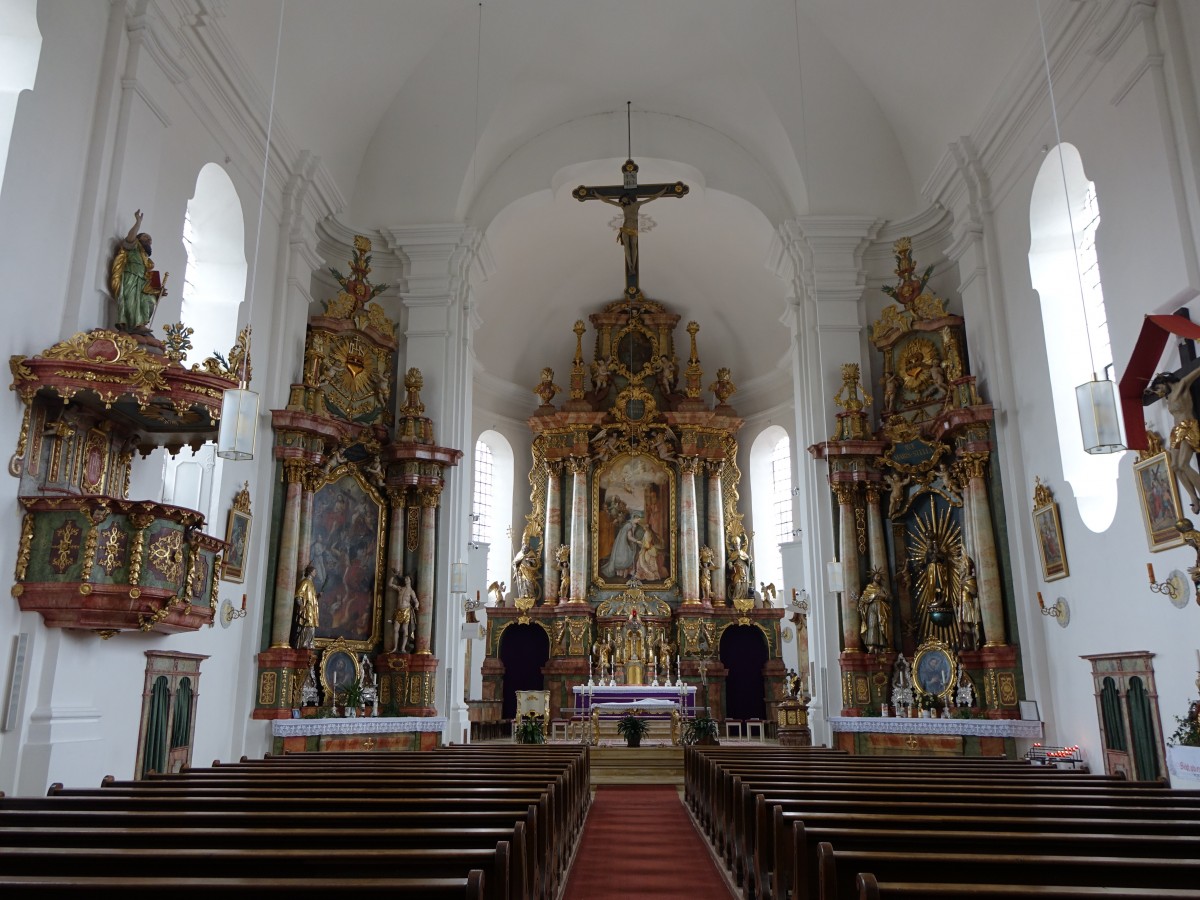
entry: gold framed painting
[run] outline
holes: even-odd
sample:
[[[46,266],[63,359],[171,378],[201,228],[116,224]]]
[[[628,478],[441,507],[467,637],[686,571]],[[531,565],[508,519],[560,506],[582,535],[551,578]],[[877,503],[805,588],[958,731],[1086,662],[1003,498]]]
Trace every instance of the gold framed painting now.
[[[252,519],[248,481],[235,495],[227,521],[226,542],[228,546],[225,552],[220,577],[227,582],[244,583],[246,559]]]
[[[1038,546],[1042,567],[1042,579],[1048,582],[1068,577],[1069,573],[1058,507],[1050,487],[1042,482],[1040,478],[1035,477],[1032,512],[1035,538]]]
[[[1177,484],[1167,452],[1162,452],[1136,462],[1133,466],[1149,548],[1153,553],[1181,545],[1184,541],[1175,526],[1182,517],[1181,503]]]

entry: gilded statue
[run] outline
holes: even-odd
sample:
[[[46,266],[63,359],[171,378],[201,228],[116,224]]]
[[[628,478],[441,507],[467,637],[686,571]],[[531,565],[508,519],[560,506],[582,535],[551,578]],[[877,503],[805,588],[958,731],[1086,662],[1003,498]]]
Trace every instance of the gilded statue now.
[[[539,554],[537,550],[531,546],[531,531],[527,528],[523,536],[523,542],[513,560],[514,593],[516,597],[525,598],[536,598],[539,590],[538,577],[538,562]]]
[[[924,292],[933,270],[933,265],[929,265],[919,277],[915,273],[916,265],[912,256],[911,238],[903,237],[895,242],[893,249],[896,266],[894,273],[899,279],[895,286],[883,286],[882,291],[906,308],[911,307]]]
[[[570,546],[567,544],[560,544],[556,551],[556,561],[560,571],[559,594],[559,598],[569,598],[571,589],[570,562]]]
[[[411,585],[411,578],[407,575],[401,576],[399,569],[393,569],[389,582],[389,587],[396,591],[396,599],[395,612],[392,619],[393,629],[393,652],[407,652],[414,629],[416,614],[419,608],[419,602],[416,594]]]
[[[860,618],[860,633],[864,647],[871,653],[891,649],[891,607],[890,596],[884,584],[883,574],[878,568],[872,571],[870,582],[865,586],[858,599],[857,605]]]
[[[1197,418],[1190,391],[1193,382],[1200,377],[1200,366],[1181,377],[1173,373],[1161,373],[1154,378],[1147,390],[1147,394],[1164,399],[1173,420],[1173,425],[1169,439],[1169,449],[1171,466],[1191,499],[1190,507],[1193,513],[1200,513],[1200,473],[1194,464],[1196,454],[1200,449],[1200,423]]]
[[[751,583],[750,566],[751,558],[746,548],[746,536],[739,532],[730,539],[730,558],[729,562],[733,592],[733,599],[748,599],[751,595]]]
[[[843,383],[833,398],[835,403],[843,410],[849,412],[861,412],[865,406],[871,406],[872,398],[867,392],[860,379],[860,366],[856,363],[845,363],[841,368]],[[861,390],[862,397],[858,396]]]
[[[312,649],[314,641],[315,633],[319,618],[318,594],[312,577],[316,568],[310,564],[305,567],[295,594],[297,626],[297,636],[294,649]]]
[[[493,581],[488,587],[488,592],[492,597],[493,605],[499,607],[504,607],[504,596],[506,589],[506,584],[503,582]]]
[[[714,550],[706,545],[700,548],[699,556],[700,574],[700,599],[704,601],[712,601],[712,572],[716,567]]]
[[[153,316],[159,299],[167,294],[166,283],[169,272],[160,277],[151,258],[152,248],[152,235],[139,231],[143,216],[141,209],[135,212],[133,225],[121,243],[112,264],[110,287],[117,304],[116,325],[119,330],[135,333],[150,334],[148,326]]]
[[[963,553],[960,564],[959,599],[956,611],[959,628],[960,649],[976,650],[980,644],[980,631],[981,619],[977,580],[974,561]]]

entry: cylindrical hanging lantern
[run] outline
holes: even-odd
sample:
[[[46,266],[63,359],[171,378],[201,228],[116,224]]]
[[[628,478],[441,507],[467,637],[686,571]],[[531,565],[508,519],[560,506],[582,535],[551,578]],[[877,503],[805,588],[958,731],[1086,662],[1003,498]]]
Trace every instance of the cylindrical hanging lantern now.
[[[254,455],[259,394],[248,389],[244,382],[237,389],[229,389],[224,392],[218,441],[217,456],[233,460],[252,460]]]
[[[1116,387],[1112,381],[1094,379],[1076,387],[1077,403],[1084,445],[1084,449],[1090,454],[1105,454],[1126,450],[1122,437]]]

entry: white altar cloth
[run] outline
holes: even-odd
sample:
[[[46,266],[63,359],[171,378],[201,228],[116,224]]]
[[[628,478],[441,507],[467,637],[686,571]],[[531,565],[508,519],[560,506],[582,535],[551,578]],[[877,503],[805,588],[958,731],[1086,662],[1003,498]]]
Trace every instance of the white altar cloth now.
[[[442,732],[448,725],[447,717],[361,717],[359,718],[283,719],[272,720],[272,736],[277,737],[304,737],[322,735],[345,735],[420,732]]]
[[[1043,722],[1034,720],[1002,719],[935,719],[892,717],[828,717],[833,732],[858,732],[914,734],[941,734],[986,737],[1041,739],[1043,730]]]
[[[594,702],[590,708],[598,710],[602,713],[627,710],[633,708],[650,712],[667,711],[679,708],[679,702],[664,699],[650,698],[645,698],[630,702],[611,701],[607,702]]]

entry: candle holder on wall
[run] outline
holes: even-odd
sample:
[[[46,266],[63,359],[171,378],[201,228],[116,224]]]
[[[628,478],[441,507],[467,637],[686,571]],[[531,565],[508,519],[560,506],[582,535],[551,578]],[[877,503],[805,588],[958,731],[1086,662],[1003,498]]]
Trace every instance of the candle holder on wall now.
[[[1044,601],[1041,592],[1038,592],[1037,597],[1041,614],[1055,618],[1060,627],[1065,628],[1069,625],[1070,619],[1070,610],[1069,605],[1066,600],[1062,597],[1057,598],[1054,604],[1047,606]]]
[[[235,608],[230,600],[226,599],[222,602],[221,611],[221,619],[223,627],[227,627],[236,619],[244,618],[247,614],[246,603],[246,595],[243,594],[241,609]]]

